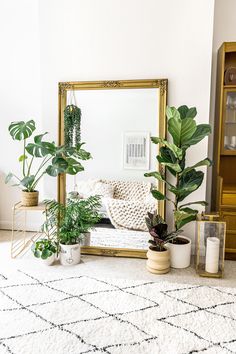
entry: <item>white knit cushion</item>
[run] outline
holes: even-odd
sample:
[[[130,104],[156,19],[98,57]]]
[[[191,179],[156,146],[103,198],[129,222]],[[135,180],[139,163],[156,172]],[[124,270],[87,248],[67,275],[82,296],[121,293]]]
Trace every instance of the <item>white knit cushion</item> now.
[[[114,187],[111,185],[101,182],[97,182],[93,190],[93,195],[100,195],[101,197],[108,198],[113,198],[114,192]]]

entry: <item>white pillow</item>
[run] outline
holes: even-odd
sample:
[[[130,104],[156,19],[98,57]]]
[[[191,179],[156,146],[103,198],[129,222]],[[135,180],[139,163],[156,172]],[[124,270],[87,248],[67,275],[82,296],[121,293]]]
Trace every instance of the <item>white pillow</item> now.
[[[92,193],[94,195],[99,195],[104,198],[113,198],[114,194],[114,187],[112,185],[105,183],[101,182],[97,182],[95,185],[95,186]]]

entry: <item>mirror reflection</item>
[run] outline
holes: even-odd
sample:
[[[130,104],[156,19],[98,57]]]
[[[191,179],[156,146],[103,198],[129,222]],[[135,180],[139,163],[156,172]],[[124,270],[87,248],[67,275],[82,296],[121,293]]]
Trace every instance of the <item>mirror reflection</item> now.
[[[156,145],[150,143],[150,136],[159,136],[160,88],[129,88],[131,89],[81,90],[68,90],[66,97],[66,110],[72,105],[78,108],[77,115],[77,123],[69,130],[65,117],[65,127],[64,134],[65,142],[72,138],[72,144],[76,143],[75,139],[80,139],[80,142],[85,142],[84,149],[91,153],[92,158],[82,162],[85,170],[74,176],[66,175],[66,198],[81,198],[85,199],[99,194],[101,203],[100,213],[102,218],[86,236],[82,244],[87,247],[89,246],[116,249],[147,250],[149,237],[145,221],[148,212],[154,212],[157,208],[157,203],[151,193],[152,186],[159,182],[155,179],[143,177],[145,172],[156,170]]]

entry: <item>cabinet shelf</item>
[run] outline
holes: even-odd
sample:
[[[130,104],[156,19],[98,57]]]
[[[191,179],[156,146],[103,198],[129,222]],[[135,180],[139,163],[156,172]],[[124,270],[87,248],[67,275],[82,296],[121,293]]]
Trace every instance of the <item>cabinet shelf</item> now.
[[[218,52],[217,69],[217,85],[215,105],[215,126],[214,161],[212,179],[212,199],[211,209],[219,212],[221,216],[226,222],[227,226],[226,233],[226,259],[236,259],[236,145],[236,110],[230,109],[235,107],[236,101],[236,84],[226,85],[224,82],[225,71],[230,67],[236,67],[236,42],[224,42],[221,46]]]

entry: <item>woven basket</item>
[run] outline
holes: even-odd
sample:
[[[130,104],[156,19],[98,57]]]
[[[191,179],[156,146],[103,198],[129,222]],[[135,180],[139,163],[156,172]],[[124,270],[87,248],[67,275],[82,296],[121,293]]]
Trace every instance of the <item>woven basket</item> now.
[[[37,206],[38,204],[38,202],[39,192],[37,191],[30,192],[26,191],[22,191],[21,198],[21,205],[24,206],[29,207],[33,206]]]

